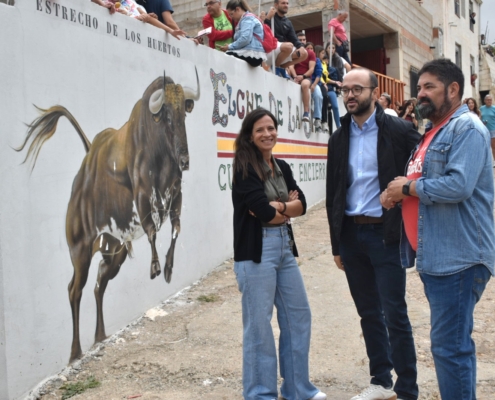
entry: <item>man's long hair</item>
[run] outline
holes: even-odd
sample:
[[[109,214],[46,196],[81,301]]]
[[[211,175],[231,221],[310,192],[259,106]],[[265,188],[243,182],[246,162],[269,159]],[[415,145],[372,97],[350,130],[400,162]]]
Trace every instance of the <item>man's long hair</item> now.
[[[245,179],[248,175],[248,166],[250,163],[262,181],[267,180],[267,174],[264,169],[264,160],[262,154],[253,142],[252,137],[254,125],[257,121],[265,116],[269,116],[273,121],[275,128],[278,129],[278,124],[274,115],[269,111],[263,108],[259,108],[246,115],[243,121],[240,131],[234,143],[234,150],[235,152],[233,166],[234,176],[233,180],[235,184],[235,176],[237,172],[242,172],[242,178]]]

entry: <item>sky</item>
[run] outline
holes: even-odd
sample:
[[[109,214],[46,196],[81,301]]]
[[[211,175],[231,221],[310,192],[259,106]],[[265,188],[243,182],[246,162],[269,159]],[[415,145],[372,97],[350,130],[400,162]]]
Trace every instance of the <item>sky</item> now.
[[[487,28],[487,22],[488,24],[488,43],[493,44],[495,41],[495,0],[483,0],[481,8],[480,34],[484,34]]]

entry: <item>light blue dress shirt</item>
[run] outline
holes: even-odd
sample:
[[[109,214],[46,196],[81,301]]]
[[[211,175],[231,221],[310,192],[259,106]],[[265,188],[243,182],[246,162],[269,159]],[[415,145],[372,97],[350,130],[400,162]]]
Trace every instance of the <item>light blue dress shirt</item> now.
[[[378,134],[378,127],[376,123],[376,109],[369,118],[363,125],[361,130],[352,117],[350,128],[349,151],[348,185],[346,201],[346,207],[345,214],[349,216],[364,215],[374,217],[382,217],[382,207],[379,200],[380,190],[378,176],[377,146]]]

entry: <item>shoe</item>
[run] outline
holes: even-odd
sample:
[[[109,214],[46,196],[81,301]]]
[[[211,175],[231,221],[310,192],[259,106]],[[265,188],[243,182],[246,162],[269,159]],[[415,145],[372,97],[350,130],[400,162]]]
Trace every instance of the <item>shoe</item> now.
[[[327,395],[324,393],[320,391],[317,394],[310,399],[308,400],[325,400],[327,399]]]
[[[329,133],[329,127],[327,122],[323,122],[322,124],[322,128],[324,132],[325,133]]]
[[[314,125],[316,129],[320,128],[321,130],[322,126],[321,121],[320,119],[315,119],[314,121]]]
[[[303,114],[302,121],[305,122],[309,122],[309,112],[304,112]]]
[[[375,385],[371,384],[368,388],[364,389],[360,394],[350,399],[353,400],[396,400],[397,396],[395,392],[391,389],[387,389],[380,385]]]

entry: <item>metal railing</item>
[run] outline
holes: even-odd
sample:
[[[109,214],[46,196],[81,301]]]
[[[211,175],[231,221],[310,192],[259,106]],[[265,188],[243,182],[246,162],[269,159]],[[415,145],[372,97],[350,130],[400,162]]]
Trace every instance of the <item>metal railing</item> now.
[[[378,85],[380,92],[380,94],[384,92],[388,93],[391,97],[392,101],[392,105],[395,105],[395,102],[403,103],[404,99],[404,88],[407,84],[399,80],[380,73],[373,71],[373,72],[377,77],[378,81]],[[353,63],[353,67],[359,67],[359,65]],[[391,108],[395,108],[395,106]]]

